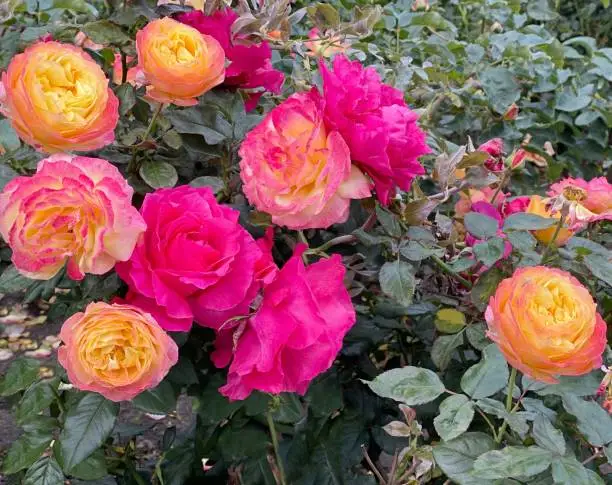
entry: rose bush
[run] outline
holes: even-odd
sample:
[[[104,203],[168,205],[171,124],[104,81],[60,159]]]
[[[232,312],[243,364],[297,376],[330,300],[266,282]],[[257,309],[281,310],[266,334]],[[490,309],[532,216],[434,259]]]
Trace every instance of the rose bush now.
[[[606,326],[612,317],[610,230],[610,49],[606,47],[612,11],[601,2],[432,1],[252,2],[201,1],[9,2],[0,7],[0,72],[0,313],[0,412],[11,409],[13,420],[0,416],[12,443],[0,439],[1,474],[11,483],[59,485],[63,483],[300,485],[529,484],[599,484],[609,482],[612,435],[612,364]],[[57,328],[59,337],[38,335]]]

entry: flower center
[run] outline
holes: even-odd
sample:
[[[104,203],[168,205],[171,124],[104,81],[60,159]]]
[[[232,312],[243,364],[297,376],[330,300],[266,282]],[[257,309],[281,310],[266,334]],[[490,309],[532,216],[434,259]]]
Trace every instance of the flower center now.
[[[171,63],[178,64],[192,64],[201,54],[201,44],[196,37],[185,32],[173,32],[168,39],[164,40],[160,46],[160,50],[163,56],[170,60]]]
[[[580,202],[586,200],[588,195],[584,189],[574,186],[570,185],[563,188],[563,195],[567,200],[572,201]]]
[[[548,326],[564,325],[576,319],[577,315],[577,309],[573,298],[563,287],[555,282],[551,282],[544,285],[534,296],[531,305],[535,312],[544,318]]]
[[[56,59],[48,59],[41,62],[36,68],[36,80],[42,94],[41,98],[35,100],[38,107],[44,110],[57,114],[61,114],[67,120],[71,122],[84,122],[89,117],[98,97],[99,83],[84,67],[80,61],[73,56],[61,56]]]

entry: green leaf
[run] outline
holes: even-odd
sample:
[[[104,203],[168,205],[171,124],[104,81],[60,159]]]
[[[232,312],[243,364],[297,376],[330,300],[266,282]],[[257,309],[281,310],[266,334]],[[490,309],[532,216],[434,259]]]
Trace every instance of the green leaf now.
[[[523,388],[533,391],[542,396],[553,395],[561,396],[568,394],[579,396],[585,396],[594,395],[597,391],[603,375],[599,369],[589,374],[578,376],[558,376],[559,384],[548,384],[532,380],[524,376],[522,379]]]
[[[612,287],[612,264],[607,257],[597,254],[590,254],[584,257],[583,261],[592,274],[607,285]]]
[[[120,114],[124,116],[135,106],[136,102],[136,95],[134,87],[129,83],[126,82],[117,87],[115,92],[120,102]]]
[[[25,289],[32,285],[35,281],[24,276],[17,270],[15,266],[11,265],[4,270],[0,276],[0,292],[7,294],[15,293]]]
[[[175,167],[166,162],[160,161],[146,161],[140,168],[139,173],[143,180],[151,187],[155,189],[161,188],[174,187],[179,179]]]
[[[486,325],[482,322],[469,325],[466,329],[466,335],[469,343],[476,349],[481,351],[488,346],[492,342],[486,335]]]
[[[527,4],[527,13],[529,17],[537,21],[549,21],[554,19],[557,17],[557,13],[549,6],[548,0],[530,0]]]
[[[21,145],[20,139],[11,124],[10,120],[6,119],[2,119],[0,122],[0,145],[7,151],[17,150]],[[3,165],[1,169],[6,170],[7,175],[12,172],[14,175],[10,178],[13,178],[19,174],[9,167]],[[10,179],[4,180],[1,188],[3,188]]]
[[[489,435],[479,432],[471,432],[462,434],[460,437],[450,441],[444,442],[433,447],[433,453],[436,463],[449,478],[460,485],[490,485],[490,481],[478,478],[472,474],[474,462],[478,457],[494,448],[495,444],[493,440]]]
[[[156,388],[149,390],[143,392],[134,398],[132,402],[138,408],[146,412],[162,415],[163,414],[167,414],[175,409],[177,401],[177,396],[171,384],[167,381],[162,381]]]
[[[99,394],[88,393],[67,411],[64,428],[59,438],[64,464],[64,470],[69,473],[71,469],[83,461],[97,449],[104,442],[111,432],[115,423],[119,408],[118,404],[109,401]]]
[[[550,466],[554,455],[549,451],[536,446],[522,447],[509,446],[501,450],[496,450],[490,451],[478,457],[474,464],[474,474],[479,477],[490,479],[497,479],[513,477],[527,477],[535,475],[544,471]]]
[[[0,382],[0,396],[9,396],[27,388],[29,386],[37,379],[40,366],[40,362],[34,359],[26,358],[18,358],[10,364],[3,379]]]
[[[475,257],[486,266],[490,267],[494,265],[497,261],[503,257],[505,248],[504,240],[498,237],[494,237],[484,242],[475,244],[473,248]]]
[[[504,220],[503,231],[524,230],[538,230],[547,228],[554,225],[559,221],[556,219],[543,217],[535,214],[523,213],[516,213],[510,215]]]
[[[42,453],[46,450],[53,439],[53,429],[45,425],[49,422],[45,420],[32,420],[29,424],[28,430],[23,433],[11,446],[8,450],[3,462],[2,469],[5,474],[12,474],[29,467],[41,457]]]
[[[103,478],[108,475],[105,455],[103,449],[97,449],[83,461],[72,468],[70,471],[70,476],[83,480],[97,480]],[[63,465],[62,461],[58,459],[58,462]]]
[[[376,377],[373,381],[365,382],[373,392],[382,397],[390,398],[410,406],[427,403],[434,400],[445,391],[445,387],[437,375],[432,370],[410,366],[393,369],[385,372]]]
[[[592,92],[592,86],[585,86],[579,90],[577,94],[570,88],[567,88],[557,96],[555,107],[558,110],[566,112],[575,112],[585,109],[591,102],[593,97],[589,94]]]
[[[458,332],[464,328],[466,324],[466,319],[464,313],[452,308],[440,309],[436,314],[435,325],[439,332],[452,334]]]
[[[188,184],[193,187],[210,187],[215,195],[221,192],[225,189],[225,185],[224,181],[220,177],[210,176],[204,176],[194,179]]]
[[[563,405],[567,412],[575,416],[577,420],[578,429],[583,433],[591,445],[596,446],[605,446],[612,441],[612,417],[597,402],[591,401],[586,401],[573,395],[563,395]]]
[[[509,377],[508,365],[496,344],[491,344],[483,350],[483,359],[478,363],[469,368],[462,377],[461,382],[461,389],[475,399],[491,396],[505,387]]]
[[[56,393],[59,383],[59,379],[48,379],[33,383],[28,387],[21,399],[16,409],[15,416],[18,422],[23,422],[45,410],[56,398]]]
[[[187,109],[170,111],[166,116],[172,123],[175,129],[180,133],[195,134],[203,136],[207,144],[212,145],[216,145],[231,137],[233,133],[232,127],[220,114],[213,110],[206,111],[201,107],[195,107]]]
[[[514,77],[512,72],[506,68],[498,67],[489,67],[480,74],[480,80],[491,105],[496,112],[503,115],[511,104],[519,100],[521,92],[520,86]]]
[[[586,468],[577,460],[571,456],[565,457],[556,457],[552,463],[552,476],[555,484],[562,485],[603,485],[604,482],[596,473],[592,472]]]
[[[120,26],[108,20],[105,19],[87,23],[81,27],[81,30],[94,42],[99,44],[108,45],[108,44],[121,45],[129,43],[131,40],[124,32]]]
[[[28,469],[24,478],[23,485],[64,485],[64,475],[55,458],[46,456],[41,458],[37,461]]]
[[[498,221],[495,219],[480,213],[470,212],[464,216],[464,224],[468,232],[479,239],[487,239],[496,235],[498,230]]]
[[[462,332],[451,335],[441,336],[434,341],[431,352],[431,357],[435,365],[441,370],[445,370],[448,366],[451,360],[454,350],[461,346],[464,341],[463,333]]]
[[[379,279],[382,291],[388,296],[395,300],[403,306],[408,306],[411,304],[416,285],[412,267],[406,262],[397,260],[392,262],[387,262],[380,268]]]
[[[444,400],[440,405],[439,410],[439,414],[434,420],[435,429],[443,440],[448,441],[456,438],[468,430],[474,416],[474,403],[466,396],[461,393],[456,395],[452,395]]]
[[[534,250],[537,244],[537,239],[530,233],[526,231],[509,231],[506,235],[513,248],[522,253],[525,252],[530,252]]]
[[[435,254],[440,256],[444,254],[444,249],[429,247],[418,241],[410,240],[411,241],[404,242],[400,245],[399,250],[402,256],[411,261],[415,261],[416,262],[421,261]]]
[[[542,416],[538,416],[534,421],[533,426],[533,436],[536,444],[545,449],[547,449],[556,454],[561,455],[565,455],[566,445],[565,440],[562,432],[554,427],[548,419]]]
[[[496,290],[499,284],[505,277],[504,273],[496,267],[492,267],[492,268],[480,275],[477,282],[472,289],[471,294],[471,300],[477,308],[483,311],[487,306],[490,298]]]
[[[337,10],[332,5],[319,2],[317,2],[307,7],[307,12],[309,17],[313,24],[323,31],[329,29],[334,29],[338,27],[340,23],[340,16]]]
[[[483,398],[476,401],[476,405],[483,411],[488,414],[491,414],[507,421],[511,428],[523,438],[529,430],[529,426],[527,420],[529,414],[524,412],[519,412],[509,413],[505,408],[504,404],[494,399],[488,398]]]
[[[377,219],[385,231],[389,236],[399,238],[402,234],[402,229],[398,219],[398,216],[382,208],[381,206],[377,205],[375,210],[376,210]]]

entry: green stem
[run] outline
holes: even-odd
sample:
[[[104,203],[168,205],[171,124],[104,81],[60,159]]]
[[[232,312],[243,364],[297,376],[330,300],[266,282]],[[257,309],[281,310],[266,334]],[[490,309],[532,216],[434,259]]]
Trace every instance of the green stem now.
[[[517,369],[512,366],[510,376],[508,384],[506,402],[506,410],[509,414],[514,411],[512,406],[513,402],[512,399],[512,395],[515,385],[517,374]],[[504,421],[501,426],[497,434],[495,441],[497,444],[501,443],[504,434],[508,425],[508,421],[504,419]]]
[[[280,455],[277,434],[271,410],[266,413],[267,421],[272,440],[278,471],[279,473],[280,485],[287,485],[287,482],[285,476],[283,463]]]
[[[502,178],[491,199],[490,203],[495,206],[495,201],[497,197],[503,188],[503,187],[507,182],[509,178],[510,174],[510,169],[505,169],[507,170],[503,173]]]
[[[542,255],[542,262],[543,264],[550,253],[563,226],[565,221],[565,217],[566,216],[562,215],[559,220],[552,238],[549,242],[544,251]]]
[[[146,142],[149,136],[152,132],[155,126],[158,117],[160,113],[164,106],[164,104],[163,103],[159,103],[153,114],[150,122],[144,135],[143,134],[142,142]]]
[[[443,271],[451,276],[461,283],[465,288],[470,289],[473,287],[472,283],[458,274],[449,266],[436,255],[432,255],[431,258]]]

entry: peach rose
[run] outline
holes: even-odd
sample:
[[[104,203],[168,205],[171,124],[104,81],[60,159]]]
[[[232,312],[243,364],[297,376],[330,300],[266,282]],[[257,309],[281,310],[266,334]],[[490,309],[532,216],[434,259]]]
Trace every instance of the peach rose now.
[[[53,277],[67,263],[67,272],[72,279],[81,280],[86,273],[102,274],[112,269],[116,261],[129,260],[140,234],[147,228],[138,211],[131,204],[133,190],[115,167],[105,160],[62,154],[57,154],[39,162],[36,175],[29,177],[18,177],[7,184],[0,196],[0,233],[13,251],[12,259],[17,269],[27,277],[44,280]]]
[[[485,187],[481,189],[468,189],[459,193],[459,198],[454,208],[456,217],[462,217],[470,211],[472,205],[478,202],[486,202],[490,203],[497,190],[490,187]],[[494,205],[499,206],[503,205],[505,203],[507,195],[503,191],[499,191],[495,198]]]
[[[196,98],[223,82],[225,74],[225,55],[223,49],[217,40],[173,19],[167,17],[152,21],[137,33],[136,42],[139,64],[148,83],[147,93],[150,98],[163,103],[171,103],[183,106],[197,105]]]
[[[519,268],[512,277],[502,281],[490,301],[485,316],[489,328],[488,336],[496,342],[510,364],[529,377],[548,383],[555,383],[558,375],[576,376],[581,375],[601,366],[603,352],[606,346],[606,325],[602,317],[597,313],[596,304],[586,288],[566,271],[542,266]]]
[[[531,196],[529,204],[525,212],[548,218],[560,219],[560,213],[552,214],[550,209],[546,206],[548,200],[536,195]],[[541,242],[545,244],[550,243],[553,238],[556,231],[555,225],[544,229],[533,231],[534,236]],[[559,232],[555,241],[555,246],[562,246],[566,243],[568,239],[572,237],[573,233],[570,229],[563,227]]]
[[[308,33],[309,40],[304,42],[305,47],[309,50],[308,56],[330,58],[339,53],[343,53],[347,50],[349,46],[347,43],[343,43],[341,36],[336,36],[330,37],[328,33],[323,34],[318,28],[314,27]],[[325,40],[319,40],[321,39],[327,39]]]
[[[142,392],[158,385],[178,359],[178,349],[176,343],[164,332],[151,315],[133,306],[96,302],[88,305],[85,311],[74,314],[63,325],[59,335],[64,345],[58,349],[58,360],[66,370],[70,381],[77,389],[96,392],[113,401],[130,400]]]
[[[587,182],[583,179],[566,178],[552,185],[547,195],[554,196],[564,195],[567,200],[574,201],[588,211],[591,215],[586,217],[586,222],[594,222],[600,220],[612,220],[612,185],[607,181],[605,177],[598,177]]]
[[[108,85],[108,81],[102,70],[85,51],[76,46],[54,42],[38,42],[13,58],[3,75],[0,90],[0,111],[11,120],[12,126],[23,140],[40,151],[50,153],[69,151],[88,151],[100,148],[114,142],[114,130],[117,123],[119,102]]]
[[[323,121],[324,100],[315,88],[309,92],[295,94],[271,111],[261,123],[247,135],[240,149],[241,163],[241,177],[244,184],[244,191],[249,200],[259,210],[271,214],[273,223],[293,229],[325,228],[333,224],[346,221],[349,211],[350,199],[367,198],[370,194],[369,183],[362,172],[355,166],[351,166],[349,150],[342,136],[336,131],[328,130]]]

